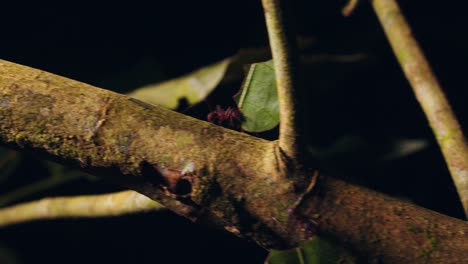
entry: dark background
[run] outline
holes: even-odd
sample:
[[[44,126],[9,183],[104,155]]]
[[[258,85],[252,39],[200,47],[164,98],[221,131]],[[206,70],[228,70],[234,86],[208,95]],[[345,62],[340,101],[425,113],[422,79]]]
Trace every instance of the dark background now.
[[[341,17],[340,11],[343,1],[295,1],[298,30],[301,35],[311,37],[315,43],[306,51],[310,54],[366,54],[370,59],[365,62],[342,66],[326,65],[309,74],[315,79],[308,85],[310,106],[308,112],[310,145],[319,152],[314,155],[323,171],[408,200],[425,207],[460,218],[463,214],[445,165],[423,114],[394,58],[371,8],[366,0],[350,18]],[[153,1],[152,6],[138,3],[99,5],[76,4],[65,2],[61,5],[29,4],[15,5],[2,3],[0,39],[0,58],[41,69],[118,92],[126,92],[143,85],[175,77],[233,54],[241,48],[266,46],[267,41],[260,1]],[[221,232],[198,226],[167,212],[102,219],[41,221],[0,229],[0,244],[11,251],[21,263],[186,263],[262,263],[267,252],[257,246]],[[465,130],[468,119],[466,100],[468,96],[466,70],[467,25],[464,6],[440,1],[399,1],[447,94]],[[0,188],[0,192],[12,191],[16,187],[41,178],[48,173],[41,161],[29,154],[8,182]],[[118,187],[106,183],[81,180],[35,195],[31,199],[47,196],[118,191]],[[410,155],[390,160],[382,158],[391,151],[395,139],[425,139],[427,147]],[[224,101],[232,92],[217,91],[210,101]]]

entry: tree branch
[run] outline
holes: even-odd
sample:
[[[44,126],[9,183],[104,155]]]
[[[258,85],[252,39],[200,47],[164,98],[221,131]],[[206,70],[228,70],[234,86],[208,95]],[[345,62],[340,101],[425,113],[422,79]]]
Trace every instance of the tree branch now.
[[[205,216],[213,220],[213,224],[241,236],[255,240],[266,248],[282,248],[296,245],[309,237],[316,221],[322,234],[339,239],[363,254],[383,262],[392,262],[409,263],[427,262],[463,263],[468,261],[468,226],[465,222],[435,213],[329,177],[320,177],[316,186],[309,192],[294,187],[304,185],[285,175],[276,143],[267,141],[220,127],[110,92],[48,73],[0,60],[0,142],[13,147],[36,152],[82,168],[139,192],[163,204],[167,208],[195,221]]]
[[[291,159],[300,161],[301,156],[304,152],[301,148],[304,142],[302,139],[304,133],[301,125],[302,119],[298,116],[302,113],[298,109],[299,106],[297,92],[299,88],[298,68],[299,64],[297,43],[296,38],[291,29],[289,15],[288,1],[278,0],[262,0],[274,66],[280,110],[280,122],[279,145],[281,150]]]
[[[359,0],[348,0],[348,1],[344,7],[342,8],[342,12],[343,16],[350,16],[354,11],[357,7],[359,3]]]
[[[93,195],[69,197],[61,197],[47,198],[0,209],[0,227],[29,221],[61,218],[78,217],[105,217],[114,216],[132,213],[142,212],[158,210],[164,208],[163,206],[145,196],[133,191],[125,191],[116,193],[99,195]]]
[[[365,188],[353,185],[328,177],[320,177],[314,192],[304,203],[301,213],[304,217],[317,219],[321,231],[320,235],[342,242],[348,248],[353,250],[363,258],[358,263],[468,263],[468,224],[464,221],[434,212],[387,196]]]
[[[21,149],[33,150],[114,181],[139,192],[161,203],[166,207],[194,221],[207,212],[222,220],[222,227],[251,238],[266,247],[287,247],[308,236],[291,229],[289,212],[303,195],[303,182],[288,177],[285,162],[275,142],[270,142],[230,130],[124,96],[48,73],[0,60],[0,140],[5,144]]]
[[[449,169],[465,211],[465,215],[468,215],[468,153],[467,144],[460,126],[450,105],[432,71],[424,55],[417,42],[413,36],[411,30],[395,0],[373,0],[372,3],[375,11],[385,32],[395,54],[406,76],[412,87],[417,99],[423,110],[435,135]]]

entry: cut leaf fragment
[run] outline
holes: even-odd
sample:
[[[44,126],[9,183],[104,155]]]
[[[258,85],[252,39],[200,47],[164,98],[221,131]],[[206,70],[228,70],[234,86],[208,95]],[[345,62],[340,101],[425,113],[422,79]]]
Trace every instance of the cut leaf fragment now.
[[[241,88],[241,90],[234,98],[246,121],[242,125],[242,129],[248,132],[261,132],[269,130],[275,127],[279,124],[279,107],[274,70],[272,60],[266,62],[251,64],[248,74]]]
[[[172,109],[176,109],[179,103],[179,101],[185,98],[190,105],[200,102],[220,83],[224,76],[229,65],[230,65],[232,58],[230,57],[180,77],[163,82],[142,87],[128,94],[129,96],[148,103]]]

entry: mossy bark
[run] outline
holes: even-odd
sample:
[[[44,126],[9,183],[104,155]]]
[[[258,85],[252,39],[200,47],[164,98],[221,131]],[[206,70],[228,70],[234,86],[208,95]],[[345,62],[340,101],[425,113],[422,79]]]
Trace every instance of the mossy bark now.
[[[328,177],[320,177],[312,195],[305,201],[300,213],[306,217],[317,219],[322,235],[339,241],[361,255],[363,263],[468,263],[468,226],[466,222],[419,207],[358,186],[353,185]]]
[[[2,144],[39,153],[105,177],[148,196],[176,212],[195,221],[207,215],[216,224],[235,234],[254,240],[266,248],[281,248],[294,246],[312,235],[317,221],[322,234],[337,238],[363,253],[385,262],[399,261],[407,262],[462,263],[468,261],[468,225],[464,222],[386,197],[377,193],[330,178],[320,178],[317,187],[308,192],[313,173],[292,168],[280,150],[276,141],[271,142],[233,131],[135,100],[131,98],[38,70],[0,60],[0,140]]]
[[[265,247],[290,247],[291,235],[300,239],[302,234],[288,227],[290,209],[302,195],[306,186],[288,175],[284,158],[276,143],[260,139],[230,130],[118,94],[38,70],[6,62],[0,61],[0,136],[3,143],[19,148],[32,149],[103,176],[132,188],[160,202],[170,209],[193,220],[206,211],[222,220],[226,229],[255,240]]]

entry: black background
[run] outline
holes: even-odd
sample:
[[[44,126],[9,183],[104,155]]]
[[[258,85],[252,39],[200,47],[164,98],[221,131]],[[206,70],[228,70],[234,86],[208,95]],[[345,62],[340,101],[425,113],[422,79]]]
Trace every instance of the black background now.
[[[260,1],[155,1],[151,4],[134,3],[122,4],[76,4],[67,2],[57,5],[42,2],[34,4],[2,4],[0,19],[0,58],[41,69],[118,92],[127,92],[139,86],[172,78],[233,54],[240,48],[266,46],[267,41]],[[302,35],[312,37],[315,42],[309,52],[337,54],[364,53],[372,57],[371,62],[344,73],[329,68],[326,74],[316,77],[326,85],[311,87],[309,112],[311,144],[319,148],[326,148],[342,136],[355,135],[365,139],[365,144],[358,144],[359,155],[343,156],[330,161],[323,161],[324,170],[375,189],[410,200],[420,205],[460,218],[463,214],[444,163],[423,114],[393,56],[369,3],[365,1],[349,19],[340,15],[341,1],[295,1],[298,30]],[[195,225],[168,212],[161,212],[121,217],[90,220],[60,220],[36,222],[0,229],[0,243],[10,249],[22,263],[186,263],[262,263],[267,253],[263,249],[224,233]],[[467,25],[464,6],[460,6],[458,1],[449,2],[431,1],[400,1],[403,9],[465,129],[468,120],[466,98],[468,98],[466,73],[467,45]],[[424,139],[430,143],[424,150],[404,158],[380,164],[373,159],[395,138]],[[35,197],[116,191],[117,187],[102,182],[94,183],[80,181],[40,194]],[[40,169],[40,162],[28,155],[30,161],[16,172],[14,181],[24,183],[43,176],[46,172]],[[217,97],[228,96],[222,92],[218,92]],[[334,80],[333,85],[327,85],[327,80]]]

